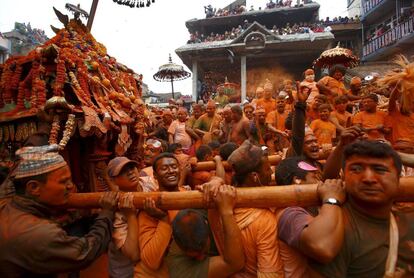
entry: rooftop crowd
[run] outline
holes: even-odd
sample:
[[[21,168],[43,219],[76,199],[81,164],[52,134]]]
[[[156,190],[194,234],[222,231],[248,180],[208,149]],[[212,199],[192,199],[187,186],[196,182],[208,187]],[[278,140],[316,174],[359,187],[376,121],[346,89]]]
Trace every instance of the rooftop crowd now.
[[[218,17],[236,15],[244,13],[248,11],[252,11],[256,11],[253,5],[251,5],[249,10],[244,6],[242,5],[238,5],[230,9],[221,9],[213,8],[212,5],[209,5],[204,7],[206,16],[206,18]],[[263,9],[267,10],[281,8],[292,7],[292,0],[270,0],[266,4],[265,8]],[[299,5],[295,3],[294,7],[302,6],[305,4],[313,3],[312,2],[311,0],[303,0],[305,1],[300,1]],[[262,11],[262,7],[258,7],[259,12],[261,9]]]
[[[148,115],[150,125],[141,133],[146,135],[143,156],[135,159],[128,157],[113,157],[101,174],[111,190],[104,194],[100,201],[102,208],[94,218],[88,217],[89,225],[80,225],[85,218],[74,217],[80,212],[72,210],[60,210],[55,207],[67,204],[68,193],[76,191],[69,167],[54,145],[47,145],[48,134],[33,134],[17,153],[20,160],[0,187],[0,277],[49,277],[62,273],[76,274],[79,270],[88,266],[104,253],[108,254],[108,272],[110,277],[395,277],[412,277],[414,273],[414,211],[412,203],[396,203],[400,177],[413,175],[414,133],[414,103],[399,89],[380,85],[375,79],[366,84],[358,77],[353,77],[348,88],[343,81],[346,68],[336,66],[331,68],[330,74],[316,81],[313,69],[305,70],[301,81],[286,80],[281,84],[273,84],[271,80],[258,84],[254,97],[246,103],[230,105],[224,91],[219,88],[215,97],[206,103],[195,103],[189,111],[180,103],[170,109],[153,108]],[[235,208],[237,197],[236,188],[317,184],[318,206],[302,207],[294,206],[282,209],[264,208]],[[154,199],[146,198],[140,211],[134,208],[131,194],[122,192],[185,192],[192,189],[203,192],[205,201],[215,203],[215,209],[162,210]],[[213,169],[194,170],[197,162],[211,162]]]
[[[221,41],[226,40],[231,40],[236,38],[248,28],[252,24],[245,20],[243,24],[233,28],[229,31],[225,31],[224,34],[213,33],[213,32],[208,35],[201,34],[197,32],[190,34],[190,38],[187,42],[187,44],[193,44],[205,42]],[[286,35],[301,34],[313,32],[318,34],[327,30],[322,23],[305,23],[301,22],[299,23],[295,23],[291,26],[289,22],[285,26],[278,28],[275,24],[270,30],[273,34],[278,35]]]

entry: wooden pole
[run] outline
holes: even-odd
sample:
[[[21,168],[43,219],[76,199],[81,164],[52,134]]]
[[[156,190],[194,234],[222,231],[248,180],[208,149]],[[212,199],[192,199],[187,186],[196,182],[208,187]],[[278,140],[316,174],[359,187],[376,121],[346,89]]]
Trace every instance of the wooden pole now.
[[[89,17],[87,23],[87,27],[90,33],[91,31],[91,30],[95,15],[97,7],[99,0],[93,0],[93,1],[89,15]]]
[[[214,161],[207,161],[205,162],[198,162],[192,169],[193,172],[198,171],[211,171],[216,169],[216,165]],[[276,165],[282,160],[281,156],[277,155],[270,155],[272,156],[268,156],[269,163],[272,165]],[[223,165],[225,169],[226,170],[232,169],[231,168],[231,166],[225,161],[223,161]]]
[[[273,186],[263,187],[237,188],[237,194],[236,207],[245,207],[266,208],[270,207],[281,208],[291,206],[300,206],[305,207],[319,204],[317,193],[317,184],[312,184],[308,185]],[[207,204],[204,202],[202,193],[197,191],[188,191],[186,192],[150,192],[146,193],[140,192],[134,192],[134,205],[138,208],[142,208],[144,199],[149,197],[154,199],[159,208],[169,210],[191,208],[211,208],[215,206],[213,200]],[[75,193],[70,195],[67,207],[74,208],[99,208],[99,200],[103,193],[98,193]],[[414,177],[400,178],[399,194],[396,201],[403,202],[414,202]]]

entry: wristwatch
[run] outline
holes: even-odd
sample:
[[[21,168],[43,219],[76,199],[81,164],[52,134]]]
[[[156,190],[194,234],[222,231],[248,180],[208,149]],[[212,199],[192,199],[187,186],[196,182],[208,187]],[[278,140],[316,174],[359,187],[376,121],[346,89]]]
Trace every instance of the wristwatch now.
[[[340,207],[342,206],[341,201],[340,203],[337,199],[333,198],[329,198],[327,199],[322,203],[325,204],[336,205]]]

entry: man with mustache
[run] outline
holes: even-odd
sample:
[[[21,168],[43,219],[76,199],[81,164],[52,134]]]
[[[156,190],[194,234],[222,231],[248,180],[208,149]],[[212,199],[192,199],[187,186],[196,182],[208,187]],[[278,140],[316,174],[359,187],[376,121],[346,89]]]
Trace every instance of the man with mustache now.
[[[62,156],[58,154],[58,145],[36,147],[26,147],[19,149],[16,153],[20,158],[19,163],[13,173],[13,181],[16,193],[11,199],[0,201],[0,218],[2,223],[0,227],[0,277],[54,277],[61,273],[77,271],[88,266],[106,251],[111,238],[112,222],[114,214],[113,209],[118,202],[118,194],[114,192],[107,192],[101,199],[102,211],[94,221],[87,234],[82,237],[71,236],[51,218],[61,211],[61,207],[67,204],[69,192],[73,191],[73,184],[69,167]]]
[[[318,216],[314,217],[310,216],[308,212],[300,208],[289,208],[284,211],[279,220],[279,229],[278,234],[280,239],[309,258],[309,273],[314,277],[384,277],[385,273],[389,277],[395,277],[392,268],[396,265],[387,266],[386,262],[390,255],[389,251],[397,247],[391,238],[398,238],[398,229],[396,220],[407,218],[401,213],[393,213],[391,209],[398,193],[399,181],[402,165],[400,157],[389,145],[376,141],[357,141],[346,146],[343,154],[345,163],[343,164],[344,180],[329,180],[317,188],[322,204]],[[409,226],[404,229],[400,229],[405,239],[414,237],[414,229]],[[400,245],[400,250],[408,250]],[[344,204],[345,196],[348,200]]]

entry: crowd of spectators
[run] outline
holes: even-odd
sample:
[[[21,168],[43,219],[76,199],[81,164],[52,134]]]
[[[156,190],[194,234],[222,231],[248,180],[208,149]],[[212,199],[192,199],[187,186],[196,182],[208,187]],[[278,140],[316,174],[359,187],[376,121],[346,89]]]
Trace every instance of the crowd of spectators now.
[[[238,25],[237,27],[233,27],[230,31],[226,31],[221,34],[212,32],[208,35],[201,34],[197,32],[190,34],[190,38],[187,42],[187,44],[192,44],[206,42],[220,41],[227,40],[231,40],[236,38],[250,26],[250,24],[246,19],[243,25]],[[284,35],[301,34],[315,32],[313,33],[318,33],[326,31],[326,27],[321,23],[305,23],[302,22],[291,25],[288,23],[283,27],[277,27],[275,24],[270,31],[276,35]]]
[[[320,23],[322,23],[326,25],[345,24],[350,23],[358,23],[360,22],[360,18],[357,14],[354,19],[354,17],[347,17],[349,16],[343,17],[341,16],[335,17],[331,19],[330,17],[326,17],[326,19],[324,19],[320,20]]]
[[[220,9],[214,8],[210,5],[206,6],[204,6],[206,17],[207,18],[235,15],[241,14],[248,11],[256,11],[253,5],[251,5],[249,10],[244,6],[242,5],[238,5],[236,6],[232,9]],[[265,10],[272,9],[288,7],[292,7],[292,0],[270,0],[266,5]],[[308,4],[314,2],[311,0],[303,0],[298,4],[294,5],[294,7],[303,6],[304,4]],[[262,7],[258,7],[258,10],[262,10]]]
[[[246,7],[242,5],[239,5],[234,8],[230,10],[226,9],[220,9],[214,8],[210,5],[204,7],[206,16],[206,18],[217,17],[233,15],[241,14],[246,11]]]

